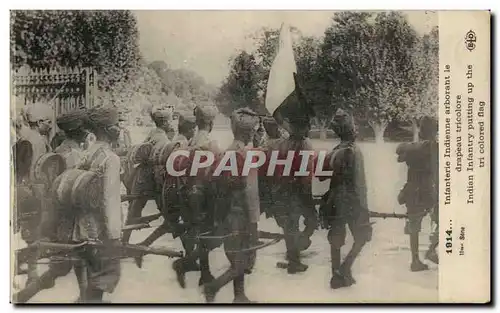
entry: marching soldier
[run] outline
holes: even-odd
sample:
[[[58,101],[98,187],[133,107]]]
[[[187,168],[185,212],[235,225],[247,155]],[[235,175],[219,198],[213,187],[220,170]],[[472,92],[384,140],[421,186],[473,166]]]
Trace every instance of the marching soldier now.
[[[427,213],[431,211],[431,219],[437,226],[439,221],[438,206],[438,145],[436,138],[438,126],[437,121],[427,116],[422,118],[420,128],[420,142],[408,144],[402,144],[397,148],[398,162],[406,162],[408,169],[407,182],[398,197],[399,204],[406,204],[408,218],[405,228],[405,233],[410,236],[410,245],[412,256],[411,271],[420,271],[427,270],[428,266],[420,261],[419,254],[419,236],[422,220]],[[434,230],[430,238],[431,244],[425,256],[428,259],[435,263],[438,263],[438,256],[436,252],[436,248],[438,244],[438,235]]]
[[[144,142],[152,142],[153,144],[165,139],[168,139],[167,132],[171,130],[172,114],[170,110],[159,107],[154,107],[151,112],[150,115],[156,127],[152,130],[150,132],[146,138]]]
[[[54,152],[60,155],[65,159],[66,169],[73,169],[80,165],[84,154],[82,147],[84,141],[89,133],[85,130],[86,122],[86,110],[81,109],[63,115],[57,118],[57,125],[64,133],[65,139],[59,146],[55,148]],[[55,283],[55,279],[59,277],[66,276],[71,270],[72,266],[74,266],[75,273],[78,273],[80,289],[84,288],[83,274],[84,268],[82,263],[77,261],[75,262],[68,261],[58,262],[57,258],[53,258],[49,266],[49,271],[43,274],[40,279],[42,288],[51,288]],[[74,208],[57,208],[58,202],[53,202],[56,207],[53,223],[50,224],[55,226],[54,234],[56,242],[67,242],[71,236],[72,225],[74,213]],[[80,297],[85,296],[81,293]]]
[[[144,141],[145,143],[149,143],[153,146],[167,144],[169,141],[167,134],[167,132],[170,127],[172,113],[168,110],[160,108],[153,108],[151,112],[151,117],[156,126],[148,135]],[[133,173],[128,173],[128,175],[134,177],[130,191],[132,194],[153,193],[157,188],[154,178],[153,167],[151,164],[146,164],[134,170]],[[135,220],[141,217],[142,211],[148,200],[144,198],[132,200],[129,206],[126,222],[126,225],[133,224]],[[132,230],[127,230],[123,232],[123,242],[128,243],[131,235]],[[161,202],[156,200],[158,209],[161,210]]]
[[[154,230],[140,245],[150,246],[156,240],[167,232],[173,227],[177,226],[183,207],[186,203],[185,199],[182,199],[182,189],[185,185],[184,181],[179,177],[170,177],[167,172],[159,173],[164,180],[162,199],[163,203],[162,207],[162,211],[165,222]],[[189,142],[195,134],[196,130],[196,119],[192,112],[181,112],[178,125],[178,134],[171,143],[166,146],[160,160],[164,167],[171,153],[176,150],[183,150],[187,149]],[[194,249],[193,239],[189,240],[183,236],[181,238],[185,251],[186,250],[189,255]],[[198,266],[193,262],[189,269],[198,270]],[[179,231],[174,231],[173,236],[176,237]],[[142,260],[136,259],[140,262]]]
[[[87,152],[79,168],[97,172],[102,175],[103,189],[95,198],[101,200],[98,204],[100,210],[83,210],[76,218],[73,234],[73,241],[79,242],[84,241],[100,241],[107,247],[115,246],[120,239],[122,223],[120,193],[120,159],[111,148],[111,144],[117,140],[120,132],[118,125],[118,115],[115,108],[92,108],[88,114],[88,126],[97,139]],[[107,249],[90,248],[81,256],[87,271],[83,273],[76,273],[79,281],[85,280],[87,284],[85,290],[81,290],[81,302],[88,303],[102,302],[104,292],[112,293],[117,285],[120,278],[120,259],[114,259]]]
[[[248,190],[249,184],[248,177],[241,175],[246,156],[247,146],[253,138],[254,128],[259,123],[259,119],[254,112],[248,109],[238,109],[231,115],[231,125],[234,136],[234,141],[226,151],[235,151],[238,168],[238,176],[233,176],[225,171],[221,183],[226,185],[224,189],[228,194],[223,198],[226,205],[222,210],[218,205],[217,210],[221,211],[219,218],[224,218],[223,227],[226,236],[224,240],[224,247],[227,257],[231,264],[228,270],[211,282],[205,283],[204,292],[207,302],[213,302],[215,296],[220,289],[233,280],[234,303],[251,303],[245,294],[244,281],[245,273],[249,273],[255,264],[256,251],[252,249],[252,244],[256,242],[258,237],[257,222],[260,215],[259,207],[251,204],[253,200]]]
[[[33,192],[36,186],[35,171],[36,161],[43,155],[50,151],[48,141],[48,137],[52,128],[52,109],[47,105],[43,103],[37,103],[28,107],[26,111],[26,117],[29,127],[24,129],[22,136],[17,142],[14,148],[15,172],[16,176],[17,206],[18,213],[26,210],[31,211],[33,205],[41,205],[39,197],[43,197],[44,190],[40,190],[35,195]],[[39,239],[41,221],[37,218],[28,218],[19,222],[22,238],[28,245]],[[28,277],[27,285],[38,279],[36,263],[36,255],[33,255],[33,259],[28,264],[28,269],[27,273]],[[17,225],[15,228],[17,232]]]
[[[63,115],[58,118],[56,122],[59,129],[61,129],[64,133],[64,139],[59,146],[54,147],[54,152],[62,155],[66,161],[66,167],[67,169],[76,167],[79,163],[83,154],[83,144],[89,133],[85,130],[86,114],[86,110],[81,109]]]
[[[182,196],[186,197],[187,204],[181,212],[183,221],[188,225],[188,231],[184,240],[187,245],[189,240],[195,240],[190,245],[196,245],[196,249],[191,255],[187,254],[185,258],[179,259],[174,262],[173,267],[177,275],[177,279],[181,287],[185,287],[185,276],[186,272],[194,270],[193,262],[199,259],[200,263],[201,276],[199,282],[199,286],[214,279],[210,272],[208,255],[209,251],[221,244],[215,241],[197,239],[198,235],[203,232],[209,232],[213,230],[214,195],[215,191],[210,181],[210,168],[204,168],[199,170],[196,176],[190,176],[186,177],[187,185]],[[199,150],[212,152],[216,157],[221,152],[216,142],[210,138],[210,133],[213,129],[213,125],[217,112],[214,106],[197,106],[194,111],[198,131],[190,141],[188,147],[192,157],[183,160],[184,164],[180,164],[178,168],[187,168],[191,164],[194,153]],[[189,169],[185,173],[189,176]]]
[[[324,202],[320,209],[324,225],[329,229],[328,238],[330,245],[332,273],[330,284],[332,289],[350,286],[355,283],[351,269],[355,260],[366,243],[371,240],[372,232],[367,204],[367,194],[363,156],[359,148],[355,143],[355,127],[351,116],[339,108],[334,117],[333,129],[342,141],[332,151],[325,160],[325,168],[333,172],[333,177],[319,177],[320,181],[331,178],[330,187],[324,198]],[[354,238],[353,246],[341,264],[341,247],[345,244],[346,230],[346,223]]]

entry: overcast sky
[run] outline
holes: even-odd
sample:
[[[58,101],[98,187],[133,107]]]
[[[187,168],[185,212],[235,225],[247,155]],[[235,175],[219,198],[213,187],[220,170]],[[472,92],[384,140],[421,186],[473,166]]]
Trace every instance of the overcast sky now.
[[[193,70],[203,77],[208,83],[219,85],[227,74],[229,69],[228,60],[237,50],[251,48],[251,40],[245,37],[263,27],[279,28],[283,21],[296,27],[306,35],[322,36],[333,15],[332,11],[191,11],[154,11],[134,11],[137,17],[140,36],[140,46],[144,57],[149,61],[164,60],[173,68],[185,68]],[[437,25],[437,14],[426,11],[405,11],[411,24],[421,33],[427,32],[432,26]]]

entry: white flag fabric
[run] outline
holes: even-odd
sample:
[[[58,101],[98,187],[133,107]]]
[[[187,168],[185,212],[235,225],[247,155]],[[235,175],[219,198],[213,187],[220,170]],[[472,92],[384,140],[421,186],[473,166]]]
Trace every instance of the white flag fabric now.
[[[273,115],[275,111],[291,93],[295,90],[295,86],[293,74],[297,72],[295,60],[292,45],[292,41],[289,26],[283,23],[280,30],[279,45],[278,52],[273,62],[268,80],[266,97],[265,101],[265,105],[270,114]]]

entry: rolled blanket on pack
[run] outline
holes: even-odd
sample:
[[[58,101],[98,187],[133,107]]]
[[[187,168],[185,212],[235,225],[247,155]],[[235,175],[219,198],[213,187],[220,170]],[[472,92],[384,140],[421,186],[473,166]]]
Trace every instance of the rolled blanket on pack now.
[[[133,164],[145,164],[149,162],[149,159],[153,148],[152,144],[148,143],[140,143],[142,144],[135,145],[131,148],[128,154],[128,160]]]
[[[98,209],[101,205],[103,200],[102,189],[103,191],[102,180],[97,173],[78,169],[71,169],[66,171],[54,180],[53,189],[54,197],[61,205],[74,208],[86,207],[92,209]]]

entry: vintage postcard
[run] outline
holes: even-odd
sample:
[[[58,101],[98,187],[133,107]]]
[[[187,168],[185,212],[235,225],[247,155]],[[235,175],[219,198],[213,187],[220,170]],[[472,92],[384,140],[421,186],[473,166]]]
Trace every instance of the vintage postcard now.
[[[490,11],[246,11],[14,10],[10,12],[11,112],[11,303],[334,303],[487,303],[491,301],[490,236],[491,101],[490,96]]]

